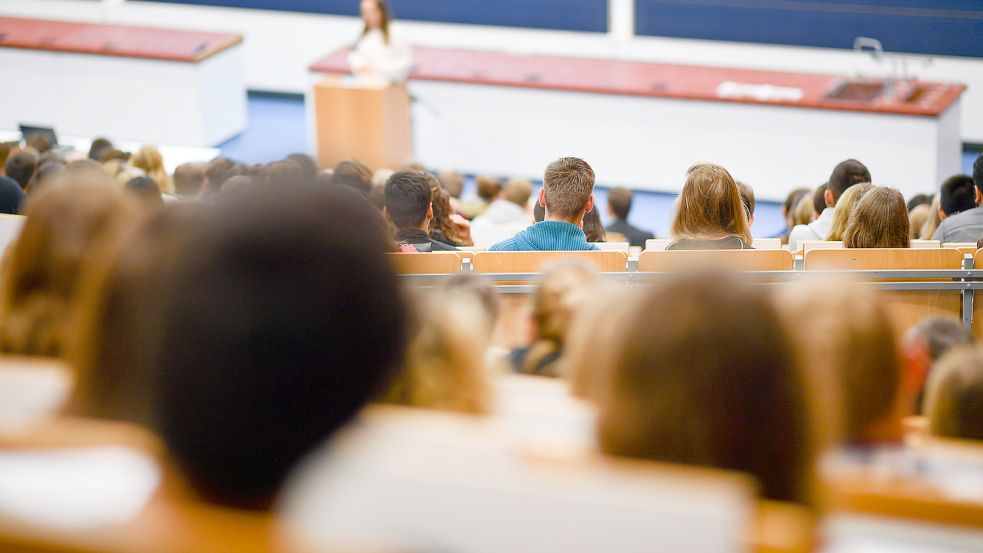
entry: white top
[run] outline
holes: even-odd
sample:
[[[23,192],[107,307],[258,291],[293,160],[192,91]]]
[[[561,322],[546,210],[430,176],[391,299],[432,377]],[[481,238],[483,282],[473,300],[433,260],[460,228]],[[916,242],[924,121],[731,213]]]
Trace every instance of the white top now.
[[[348,59],[353,74],[359,74],[365,71],[369,71],[384,78],[392,83],[400,83],[405,81],[413,65],[412,51],[408,44],[402,40],[395,27],[391,25],[388,44],[380,30],[371,30],[358,41],[355,47],[349,54]]]
[[[791,251],[795,252],[802,241],[807,241],[826,240],[832,228],[835,209],[830,207],[826,207],[817,219],[808,225],[796,225],[791,231],[788,244]]]

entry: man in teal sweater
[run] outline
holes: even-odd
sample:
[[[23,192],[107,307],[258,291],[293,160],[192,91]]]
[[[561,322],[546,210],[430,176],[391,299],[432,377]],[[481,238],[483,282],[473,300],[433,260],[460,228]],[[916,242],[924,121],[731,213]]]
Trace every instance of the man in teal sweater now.
[[[545,173],[543,186],[538,201],[545,210],[545,220],[522,231],[512,238],[492,245],[489,251],[598,251],[597,246],[589,243],[582,228],[584,215],[594,208],[593,190],[595,182],[595,175],[591,167],[582,159],[569,157],[557,160],[550,164]]]

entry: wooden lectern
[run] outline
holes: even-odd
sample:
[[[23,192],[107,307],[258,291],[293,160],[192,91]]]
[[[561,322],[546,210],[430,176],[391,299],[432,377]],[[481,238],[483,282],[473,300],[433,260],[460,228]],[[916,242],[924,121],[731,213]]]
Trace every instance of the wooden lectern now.
[[[357,158],[373,169],[385,168],[400,169],[412,160],[410,99],[405,85],[390,86],[382,84],[362,83],[339,76],[328,76],[315,85],[313,93],[318,157],[320,166],[324,168],[336,166],[339,162],[349,158]]]

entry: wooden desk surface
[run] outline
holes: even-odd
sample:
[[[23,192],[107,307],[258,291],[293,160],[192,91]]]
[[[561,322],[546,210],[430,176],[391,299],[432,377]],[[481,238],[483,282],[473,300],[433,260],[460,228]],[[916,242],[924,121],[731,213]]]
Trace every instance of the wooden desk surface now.
[[[785,106],[807,108],[938,117],[955,102],[967,88],[963,84],[917,83],[918,91],[911,101],[887,101],[863,102],[826,99],[826,95],[847,77],[829,75],[762,71],[600,59],[518,54],[456,49],[414,48],[415,64],[410,79],[608,94]],[[803,97],[796,101],[762,100],[744,97],[720,97],[717,93],[718,86],[727,81],[752,85],[771,85],[802,89]],[[346,48],[315,62],[309,69],[316,73],[349,73]]]
[[[242,42],[242,36],[235,34],[189,31],[144,27],[5,17],[0,17],[0,47],[28,49],[183,62],[199,62]]]

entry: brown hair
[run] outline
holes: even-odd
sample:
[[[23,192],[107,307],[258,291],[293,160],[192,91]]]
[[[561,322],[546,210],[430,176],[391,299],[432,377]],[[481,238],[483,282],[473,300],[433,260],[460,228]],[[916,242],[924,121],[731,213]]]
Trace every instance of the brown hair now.
[[[976,345],[959,347],[946,354],[933,370],[928,384],[927,409],[931,434],[944,437],[979,440],[983,440],[983,347]]]
[[[96,182],[82,178],[77,181],[69,180],[66,184],[42,188],[26,202],[24,214],[28,217],[17,241],[12,245],[0,292],[0,351],[29,355],[59,356],[68,337],[73,334],[71,327],[79,291],[79,276],[87,260],[97,258],[103,250],[120,239],[136,222],[139,210],[130,198],[107,182]]]
[[[601,449],[607,454],[743,471],[757,478],[767,499],[813,504],[812,469],[816,449],[811,428],[808,388],[791,341],[764,290],[746,284],[729,282],[722,287],[720,274],[676,275],[662,285],[642,292],[627,311],[622,350],[615,352],[608,384],[602,388],[598,426]]]
[[[478,176],[476,179],[476,193],[481,199],[487,202],[493,201],[500,193],[502,189],[502,183],[500,179],[494,177],[484,176]]]
[[[845,248],[910,248],[910,226],[906,204],[903,195],[896,189],[884,187],[873,187],[858,203],[850,215],[848,224],[843,236],[843,240]]]
[[[607,199],[610,209],[618,219],[626,220],[631,209],[633,201],[633,194],[630,189],[622,187],[617,187],[609,190]]]
[[[571,157],[566,157],[554,161],[547,167],[544,177],[545,203],[545,210],[561,217],[574,217],[583,212],[593,192],[595,181],[595,175],[593,169],[582,159]]]
[[[381,31],[383,35],[384,41],[388,44],[390,40],[390,22],[392,17],[388,2],[387,0],[369,0],[374,1],[381,14]],[[367,34],[370,30],[367,24],[363,30],[363,36]]]
[[[433,217],[430,222],[429,233],[436,240],[445,242],[453,246],[470,246],[470,241],[457,229],[450,218],[454,213],[450,201],[450,196],[440,185],[436,177],[426,172],[420,172],[427,178],[431,193],[431,203],[433,210]]]
[[[849,221],[849,217],[860,200],[865,194],[874,188],[870,183],[862,183],[851,187],[841,196],[835,207],[833,221],[830,232],[826,238],[829,241],[841,241]]]
[[[753,189],[745,183],[741,182],[737,182],[743,203],[749,219],[754,215],[756,204],[756,198]]]
[[[114,419],[149,425],[153,422],[153,412],[148,400],[155,388],[152,349],[157,322],[151,314],[152,300],[162,285],[161,276],[163,270],[180,251],[192,229],[204,220],[204,210],[208,207],[197,203],[181,202],[166,205],[149,217],[129,239],[86,264],[80,284],[80,299],[77,332],[68,345],[67,358],[77,372],[77,385],[72,407],[73,413],[88,417]]]
[[[920,230],[920,236],[924,239],[931,239],[941,223],[940,209],[940,203],[941,201],[940,194],[936,194],[933,198],[928,216]]]
[[[816,213],[811,193],[803,195],[793,208],[792,217],[792,221],[793,227],[797,225],[806,225],[814,221],[818,214]]]
[[[931,204],[920,204],[914,207],[913,207],[909,214],[910,235],[913,240],[921,238],[921,232],[930,217],[931,208]],[[929,237],[925,239],[931,239]]]
[[[748,215],[745,210],[738,186],[728,171],[722,166],[711,163],[696,163],[687,170],[687,178],[676,204],[676,210],[671,227],[671,233],[674,239],[717,239],[727,236],[737,236],[750,244],[753,240],[750,232]]]
[[[837,383],[836,387],[827,390],[826,395],[842,402],[842,420],[832,422],[840,426],[843,439],[853,444],[870,441],[869,426],[891,417],[901,391],[901,370],[899,348],[889,315],[878,294],[852,282],[830,281],[804,289],[790,289],[782,295],[781,305],[789,326],[794,329],[794,335],[802,337],[801,344],[812,375],[819,381]]]

